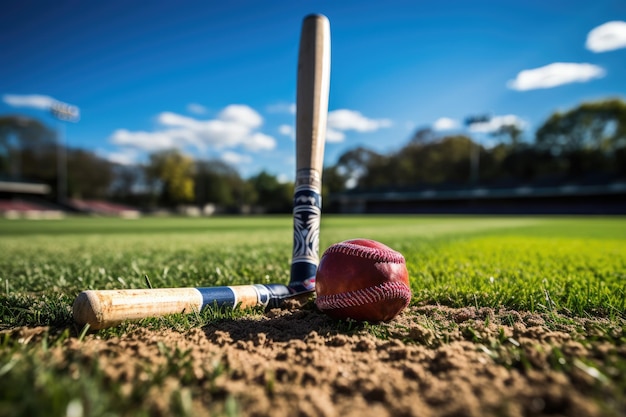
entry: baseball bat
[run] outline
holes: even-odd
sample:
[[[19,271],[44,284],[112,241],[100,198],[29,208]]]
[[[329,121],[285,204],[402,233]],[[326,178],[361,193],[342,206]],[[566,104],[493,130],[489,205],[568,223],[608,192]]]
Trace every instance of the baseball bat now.
[[[315,278],[319,257],[319,238],[321,211],[321,186],[328,103],[330,71],[330,29],[328,19],[321,15],[308,15],[303,20],[300,40],[297,77],[296,148],[296,175],[293,214],[293,252],[289,284],[265,284],[187,288],[105,290],[89,290],[81,292],[73,302],[73,318],[80,325],[88,324],[94,330],[110,327],[125,321],[172,314],[197,312],[206,307],[243,307],[279,305],[284,299],[313,292],[315,288]]]

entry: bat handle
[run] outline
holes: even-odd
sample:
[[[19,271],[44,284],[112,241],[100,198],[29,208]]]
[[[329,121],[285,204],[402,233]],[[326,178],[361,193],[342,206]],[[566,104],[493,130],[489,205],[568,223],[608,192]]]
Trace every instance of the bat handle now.
[[[313,291],[315,287],[315,277],[319,260],[319,241],[321,210],[321,175],[316,169],[299,169],[296,174],[296,180],[294,194],[294,206],[293,210],[294,230],[293,255],[291,269],[291,282],[289,286],[296,292],[304,292]]]

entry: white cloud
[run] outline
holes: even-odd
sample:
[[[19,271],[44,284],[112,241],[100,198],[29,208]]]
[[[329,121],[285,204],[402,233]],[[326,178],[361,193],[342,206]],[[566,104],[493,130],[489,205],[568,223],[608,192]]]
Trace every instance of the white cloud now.
[[[125,149],[115,152],[110,152],[100,149],[96,150],[96,154],[102,158],[106,159],[111,162],[122,165],[132,165],[137,163],[139,158],[139,153],[134,149]]]
[[[189,103],[187,106],[187,111],[193,114],[202,115],[207,113],[208,112],[207,108],[200,104],[196,103]]]
[[[329,128],[327,128],[326,135],[326,141],[329,143],[335,143],[342,142],[345,138],[346,135],[343,132]]]
[[[295,137],[295,130],[293,126],[284,124],[280,125],[278,129],[280,134],[283,135],[291,137],[293,140]]]
[[[186,128],[191,129],[199,128],[201,126],[201,122],[197,120],[187,116],[185,116],[170,112],[161,112],[157,117],[157,122],[165,126],[173,126]]]
[[[166,149],[175,147],[176,143],[173,135],[169,132],[150,132],[140,131],[132,132],[125,129],[118,129],[111,135],[110,140],[113,144],[121,146],[129,146],[148,151],[154,151],[162,149]]]
[[[357,111],[346,109],[338,109],[328,113],[326,139],[329,142],[342,142],[345,138],[345,131],[353,130],[359,132],[370,132],[392,126],[392,121],[389,119],[371,119],[364,116]]]
[[[248,164],[252,162],[252,159],[249,155],[245,155],[238,153],[230,151],[225,151],[221,156],[222,160],[230,164],[235,165],[244,164]]]
[[[247,142],[242,145],[248,150],[255,151],[270,150],[275,148],[276,144],[275,139],[271,136],[258,132],[252,135]]]
[[[495,116],[490,118],[489,121],[482,123],[475,123],[469,126],[469,130],[473,132],[480,133],[491,133],[495,132],[504,126],[515,126],[523,130],[528,124],[522,119],[515,115],[503,115],[501,116]]]
[[[587,82],[596,78],[601,78],[605,76],[606,72],[602,67],[587,63],[563,63],[557,62],[538,68],[520,71],[516,78],[508,82],[507,86],[512,89],[520,91],[539,89],[551,88],[566,84],[578,82]]]
[[[588,34],[586,42],[586,48],[593,52],[604,52],[622,48],[626,48],[626,21],[610,21],[594,28]]]
[[[384,128],[392,126],[392,121],[389,119],[371,119],[366,117],[359,112],[354,110],[344,109],[338,109],[328,113],[327,119],[326,140],[329,143],[335,143],[342,142],[346,136],[345,132],[350,130],[363,133],[375,131]],[[287,125],[280,125],[279,132],[284,135],[289,135],[295,139],[295,130],[293,126]]]
[[[223,109],[216,119],[202,120],[170,112],[164,112],[156,116],[156,121],[159,126],[157,130],[149,132],[143,131],[132,132],[125,129],[119,129],[114,132],[109,139],[114,144],[142,149],[146,151],[153,151],[175,147],[180,148],[191,146],[201,150],[210,147],[217,149],[223,149],[241,147],[250,151],[270,150],[276,148],[276,140],[272,137],[262,133],[256,130],[264,123],[262,117],[253,109],[245,105],[230,105]]]
[[[392,124],[391,120],[387,119],[370,119],[362,115],[360,112],[347,109],[340,109],[329,112],[327,122],[328,126],[332,129],[343,131],[352,130],[360,132],[368,132],[375,131],[381,128],[390,127]]]
[[[278,103],[267,106],[266,110],[270,113],[279,113],[296,114],[296,104],[294,103]]]
[[[457,121],[453,119],[446,117],[441,117],[434,122],[432,127],[436,131],[442,131],[458,129],[460,127],[460,123]]]
[[[388,119],[369,119],[357,111],[345,109],[340,109],[328,112],[327,120],[326,141],[330,143],[342,142],[346,136],[344,132],[351,130],[359,132],[369,132],[392,126],[392,121]],[[284,124],[279,126],[279,133],[290,137],[295,140],[295,128],[290,125]]]
[[[262,125],[263,121],[262,117],[253,109],[246,105],[229,105],[220,113],[219,118],[222,120],[251,128],[256,128]]]
[[[4,94],[3,97],[3,101],[7,104],[14,107],[26,107],[49,111],[51,107],[59,101],[47,95],[18,95]]]

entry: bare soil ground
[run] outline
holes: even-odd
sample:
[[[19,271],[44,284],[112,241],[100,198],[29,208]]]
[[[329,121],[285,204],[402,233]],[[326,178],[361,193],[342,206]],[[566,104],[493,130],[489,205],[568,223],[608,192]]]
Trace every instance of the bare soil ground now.
[[[626,356],[623,328],[598,319],[568,318],[551,313],[535,314],[485,308],[454,309],[440,306],[411,307],[391,322],[376,326],[334,321],[307,304],[302,308],[270,310],[264,314],[247,318],[221,321],[188,331],[154,330],[138,327],[121,337],[103,338],[94,333],[81,340],[72,337],[53,349],[57,361],[73,372],[77,363],[97,362],[108,378],[130,392],[133,385],[154,376],[157,368],[167,365],[178,366],[157,386],[153,386],[143,400],[153,415],[169,415],[172,393],[178,392],[193,416],[237,413],[246,416],[535,416],[591,416],[626,415],[626,401],[615,380],[610,363]],[[12,333],[27,338],[35,329],[18,329]],[[610,331],[596,335],[598,326]]]

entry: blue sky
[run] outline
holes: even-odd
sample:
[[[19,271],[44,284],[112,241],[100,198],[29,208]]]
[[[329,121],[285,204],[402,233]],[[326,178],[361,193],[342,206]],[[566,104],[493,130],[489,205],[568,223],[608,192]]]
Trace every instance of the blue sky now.
[[[81,117],[77,123],[64,123],[67,145],[91,149],[103,157],[123,163],[144,162],[147,153],[174,146],[197,158],[222,158],[235,166],[246,177],[264,170],[290,181],[293,177],[296,67],[301,20],[309,13],[323,13],[330,19],[332,51],[329,124],[325,156],[327,166],[346,150],[362,145],[381,152],[395,151],[405,144],[417,128],[430,126],[451,133],[464,130],[463,121],[469,115],[490,114],[492,123],[474,126],[472,134],[485,139],[488,132],[503,123],[518,123],[531,134],[554,110],[567,110],[583,101],[614,97],[626,98],[626,4],[623,0],[485,1],[382,1],[378,0],[310,1],[156,1],[29,1],[6,3],[0,18],[0,114],[29,114],[58,129],[60,123],[48,114],[50,105],[58,101],[79,107]]]

